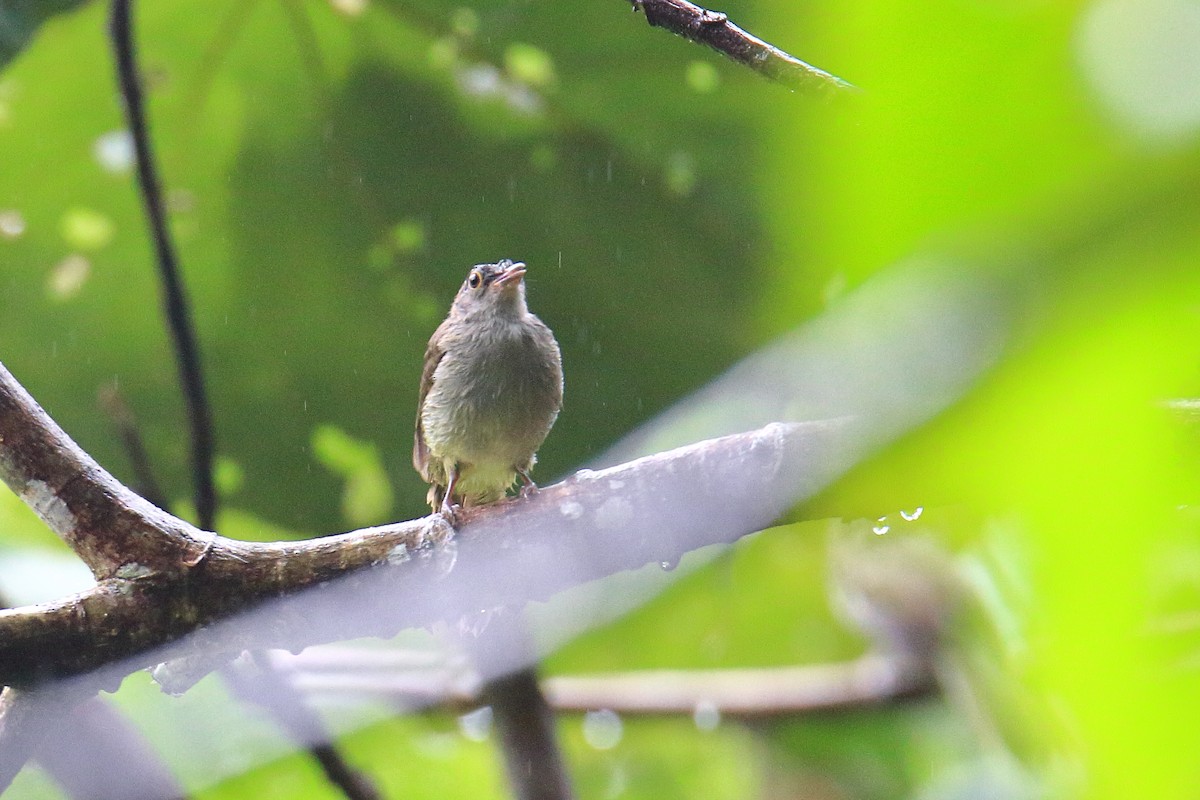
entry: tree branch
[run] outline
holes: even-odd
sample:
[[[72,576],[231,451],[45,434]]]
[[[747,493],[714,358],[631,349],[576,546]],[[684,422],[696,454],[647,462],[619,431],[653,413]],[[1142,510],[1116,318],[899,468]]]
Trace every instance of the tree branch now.
[[[531,497],[470,510],[456,532],[438,515],[301,542],[241,543],[201,531],[135,496],[79,449],[0,364],[0,475],[104,580],[92,591],[48,605],[0,612],[0,683],[16,684],[90,671],[128,659],[113,669],[124,674],[172,658],[273,647],[295,650],[309,645],[362,636],[390,636],[402,629],[462,618],[479,610],[545,599],[569,587],[646,564],[677,561],[683,554],[709,544],[730,542],[764,527],[797,501],[811,495],[848,467],[852,428],[844,421],[781,424],[680,448],[596,472],[586,470]]]
[[[0,363],[0,479],[19,495],[61,539],[71,546],[100,580],[113,577],[123,565],[141,565],[151,572],[171,572],[183,569],[183,562],[199,557],[210,544],[211,537],[188,523],[162,511],[123,486],[74,443]]]
[[[852,84],[805,62],[747,32],[731,22],[726,14],[706,9],[685,0],[632,0],[634,11],[643,10],[649,25],[667,29],[691,41],[704,44],[728,57],[793,90],[809,90],[823,92],[835,92],[856,89]]]
[[[706,670],[653,670],[591,675],[561,675],[543,679],[542,686],[549,705],[556,711],[612,710],[624,715],[693,715],[707,709],[723,718],[750,720],[875,705],[936,690],[934,665],[896,653],[873,653],[848,662],[779,667]],[[406,663],[404,654],[365,652],[354,648],[321,648],[296,655],[276,650],[270,656],[278,670],[292,676],[296,687],[305,694],[336,698],[369,697],[407,708],[434,705],[466,710],[482,702],[479,677],[450,666]]]

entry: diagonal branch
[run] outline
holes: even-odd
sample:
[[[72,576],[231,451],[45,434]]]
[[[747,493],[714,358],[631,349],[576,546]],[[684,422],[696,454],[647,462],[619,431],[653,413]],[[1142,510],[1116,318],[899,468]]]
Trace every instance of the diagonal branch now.
[[[172,571],[181,568],[183,562],[203,552],[211,538],[193,526],[153,506],[121,484],[76,445],[0,363],[0,479],[17,494],[86,562],[98,579],[112,578],[123,565],[141,564],[148,571]]]
[[[835,92],[856,89],[853,85],[827,72],[807,63],[756,37],[732,23],[724,13],[709,10],[684,0],[632,0],[634,11],[642,10],[651,26],[664,28],[694,42],[704,44],[730,58],[791,89],[824,92]]]

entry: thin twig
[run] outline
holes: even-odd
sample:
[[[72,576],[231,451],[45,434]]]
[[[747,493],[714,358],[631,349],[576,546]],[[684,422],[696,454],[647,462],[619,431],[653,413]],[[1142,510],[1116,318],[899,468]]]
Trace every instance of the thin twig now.
[[[211,409],[204,384],[199,347],[185,290],[169,232],[143,104],[134,40],[130,0],[113,0],[110,25],[119,83],[135,145],[137,174],[154,243],[165,302],[166,321],[172,336],[192,444],[192,471],[199,528],[208,531],[216,530],[217,499],[214,483],[214,438]],[[320,763],[330,781],[351,800],[374,800],[378,795],[368,781],[349,766],[330,742],[330,737],[318,717],[307,708],[288,708],[286,703],[274,702],[265,705],[278,725],[292,737],[307,744],[311,755]],[[274,676],[266,666],[259,678],[260,696],[279,698],[294,694],[281,676]],[[140,462],[136,454],[145,452],[129,418],[124,437],[136,466]],[[203,550],[197,557],[197,564],[207,553]],[[152,479],[143,482],[148,486],[155,485]]]
[[[731,22],[725,13],[708,10],[685,0],[632,0],[634,11],[643,10],[649,25],[669,30],[691,41],[704,44],[728,57],[793,90],[808,90],[822,92],[843,92],[857,88],[846,81],[803,61],[747,32]]]
[[[136,155],[136,172],[153,241],[162,284],[166,318],[172,339],[189,422],[196,511],[201,530],[213,530],[215,526],[216,497],[213,474],[215,445],[211,411],[206,394],[199,350],[191,319],[189,303],[168,229],[160,182],[155,164],[144,107],[141,80],[137,66],[131,12],[132,0],[112,0],[110,27],[119,86],[125,107]]]
[[[338,787],[349,800],[378,800],[381,795],[367,776],[349,766],[341,754],[330,742],[330,737],[323,721],[310,707],[306,698],[293,688],[291,676],[279,672],[266,654],[256,653],[249,657],[253,664],[239,662],[226,667],[220,672],[234,695],[244,701],[253,703],[266,711],[280,728],[284,730],[296,743],[305,748],[321,767],[330,783]]]
[[[133,488],[143,497],[161,509],[167,509],[167,499],[157,480],[133,411],[114,382],[101,388],[98,399],[103,410],[110,418],[125,449],[136,482]]]

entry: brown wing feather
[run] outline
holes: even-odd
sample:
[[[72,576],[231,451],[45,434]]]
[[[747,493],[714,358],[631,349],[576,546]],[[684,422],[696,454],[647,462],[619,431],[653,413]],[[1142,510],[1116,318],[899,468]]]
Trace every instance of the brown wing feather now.
[[[425,481],[430,481],[429,470],[429,451],[424,439],[422,423],[422,415],[424,403],[433,381],[433,375],[445,352],[440,345],[446,322],[443,322],[435,332],[428,343],[424,358],[424,366],[420,384],[414,432],[413,466]]]

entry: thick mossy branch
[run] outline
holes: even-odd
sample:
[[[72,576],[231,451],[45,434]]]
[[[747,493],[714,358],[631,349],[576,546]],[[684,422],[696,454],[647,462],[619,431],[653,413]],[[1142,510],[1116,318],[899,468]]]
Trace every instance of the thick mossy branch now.
[[[844,421],[770,425],[760,430],[703,442],[595,472],[585,470],[533,496],[469,510],[454,531],[440,515],[300,542],[245,543],[206,533],[138,498],[82,452],[0,365],[0,477],[27,500],[103,580],[94,590],[52,604],[0,612],[0,683],[23,684],[112,666],[120,675],[166,660],[274,647],[290,649],[362,636],[390,636],[402,629],[462,618],[485,609],[547,599],[566,588],[650,563],[671,562],[704,545],[731,541],[765,527],[795,502],[815,493],[845,468],[851,429]]]

